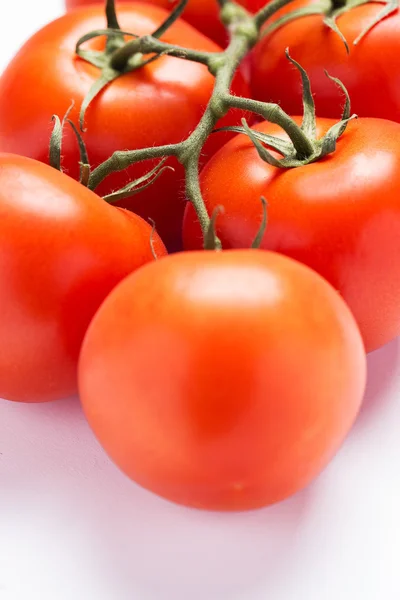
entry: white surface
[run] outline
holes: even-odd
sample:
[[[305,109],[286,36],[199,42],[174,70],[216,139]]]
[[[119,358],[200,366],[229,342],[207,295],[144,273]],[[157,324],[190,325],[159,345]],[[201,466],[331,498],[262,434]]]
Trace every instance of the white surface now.
[[[76,400],[44,405],[26,406],[0,401],[0,600],[400,600],[400,594],[400,397],[400,344],[396,341],[369,358],[369,384],[364,408],[351,435],[335,460],[314,485],[296,497],[273,508],[246,514],[210,514],[183,509],[163,501],[137,487],[118,472],[104,455],[87,426]],[[40,25],[61,11],[60,0],[15,0],[2,8],[8,18],[0,20],[0,69],[17,46]]]

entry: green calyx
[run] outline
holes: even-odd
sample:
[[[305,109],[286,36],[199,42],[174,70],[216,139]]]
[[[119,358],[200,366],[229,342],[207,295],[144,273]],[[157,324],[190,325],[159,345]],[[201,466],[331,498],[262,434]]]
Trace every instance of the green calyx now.
[[[349,121],[357,116],[351,114],[351,107],[349,95],[344,85],[339,79],[332,77],[325,71],[326,75],[345,94],[345,103],[341,120],[334,124],[322,138],[317,138],[317,131],[315,105],[311,90],[310,81],[306,72],[299,63],[290,57],[288,49],[286,52],[287,59],[297,68],[302,78],[303,100],[303,115],[302,124],[299,126],[276,105],[254,101],[249,104],[255,111],[267,120],[278,124],[285,130],[289,137],[288,141],[258,131],[250,128],[245,119],[242,119],[242,127],[223,127],[214,131],[232,131],[245,134],[250,138],[262,160],[275,167],[282,168],[295,168],[314,162],[335,151],[338,138],[344,133]],[[276,151],[284,158],[278,158],[267,149],[270,148]]]
[[[74,106],[74,102],[72,102],[65,115],[62,120],[57,115],[53,115],[52,120],[54,124],[53,130],[50,138],[49,149],[49,165],[62,173],[62,145],[64,129],[68,124],[75,136],[78,145],[80,157],[79,165],[80,167],[80,183],[87,187],[90,175],[90,167],[86,147],[83,139],[74,122],[68,118]]]
[[[342,15],[361,5],[378,2],[383,4],[382,8],[366,27],[362,29],[357,37],[353,42],[353,45],[357,45],[378,23],[398,10],[399,6],[399,0],[320,0],[314,4],[310,4],[290,12],[275,21],[264,29],[263,33],[263,37],[280,28],[290,22],[302,17],[314,15],[322,15],[324,24],[337,34],[343,42],[348,53],[349,51],[348,42],[342,33],[337,23],[337,19]]]
[[[84,131],[84,121],[87,108],[97,95],[108,85],[122,75],[143,67],[172,50],[168,44],[163,44],[158,40],[165,32],[181,15],[189,0],[181,0],[165,21],[149,36],[140,37],[135,34],[121,30],[115,8],[115,0],[106,0],[106,10],[107,28],[90,32],[79,39],[76,45],[76,54],[87,62],[100,69],[101,73],[90,90],[81,106],[79,121],[81,130]],[[89,50],[82,47],[85,43],[93,39],[105,36],[107,40],[104,51]],[[148,43],[153,39],[157,47],[158,52],[149,58],[143,56],[147,51],[151,52],[153,47]],[[127,42],[124,37],[130,37],[134,39]]]

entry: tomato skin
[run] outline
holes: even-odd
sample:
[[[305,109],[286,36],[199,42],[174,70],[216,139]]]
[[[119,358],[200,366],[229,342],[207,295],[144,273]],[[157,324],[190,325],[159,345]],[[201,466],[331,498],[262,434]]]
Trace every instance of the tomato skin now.
[[[99,5],[74,11],[47,25],[26,43],[11,63],[0,80],[0,150],[28,156],[47,163],[52,114],[64,115],[73,100],[76,104],[71,116],[77,123],[78,109],[94,81],[99,77],[99,70],[75,56],[75,44],[82,35],[105,25],[104,8]],[[163,57],[144,68],[123,76],[109,86],[92,104],[87,113],[85,140],[92,166],[96,166],[108,158],[114,151],[180,142],[195,128],[211,95],[214,79],[205,66],[170,57]],[[151,217],[156,223],[158,232],[170,249],[181,247],[181,229],[184,207],[184,169],[174,160],[170,160],[176,172],[168,171],[152,186],[142,193],[124,201],[120,205],[130,208],[145,218]],[[166,18],[166,10],[148,4],[135,3],[121,6],[119,13],[122,28],[141,34],[149,33]],[[216,45],[182,20],[173,25],[163,39],[185,46],[210,51],[219,50]],[[101,195],[111,192],[148,171],[155,164],[147,161],[109,178],[95,191]],[[71,131],[65,133],[63,151],[63,164],[67,173],[75,178],[79,176],[77,144]],[[205,149],[205,155],[211,155],[224,141],[213,135]],[[237,81],[237,93],[249,93],[240,75]],[[241,113],[229,114],[223,123],[238,122]],[[99,48],[104,41],[96,40],[91,47]],[[29,102],[26,102],[26,90],[29,90]]]
[[[145,267],[123,281],[105,301],[92,322],[83,345],[79,368],[80,396],[89,422],[104,448],[120,468],[137,483],[174,502],[205,509],[242,510],[264,506],[286,498],[310,482],[327,463],[337,450],[351,426],[359,409],[365,384],[365,355],[359,332],[349,310],[336,292],[319,276],[304,266],[278,254],[254,250],[241,251],[186,253],[177,254]]]
[[[0,398],[26,402],[42,402],[69,396],[76,392],[77,364],[81,343],[90,320],[105,297],[122,278],[146,262],[153,260],[150,244],[151,226],[132,213],[112,207],[72,179],[43,164],[24,157],[2,154],[0,158],[0,336],[2,343],[0,354]],[[159,237],[155,233],[154,244],[157,255],[164,256],[165,249]]]
[[[200,31],[221,45],[225,45],[227,40],[226,31],[219,18],[219,10],[216,0],[189,0],[188,4],[184,11],[183,18]],[[267,3],[266,0],[239,0],[237,2],[249,10],[254,12],[260,9]],[[66,6],[68,11],[77,7],[92,4],[99,3],[99,0],[66,0]],[[169,0],[143,0],[166,9],[176,6],[177,2],[174,3]]]
[[[268,226],[261,248],[277,251],[303,262],[325,277],[341,294],[350,307],[361,330],[367,350],[374,350],[400,334],[400,263],[394,259],[400,252],[400,124],[378,119],[361,119],[351,122],[339,142],[335,153],[313,164],[288,170],[277,170],[262,161],[248,138],[242,134],[231,141],[213,157],[202,171],[201,184],[207,209],[211,213],[218,204],[224,206],[225,214],[218,216],[217,231],[225,248],[249,248],[261,221],[261,195],[268,201]],[[192,207],[188,205],[184,222],[184,242],[186,250],[201,248],[201,235]],[[283,136],[277,127],[266,123],[256,126],[261,131]],[[318,119],[319,134],[334,123],[328,119]]]
[[[370,3],[355,8],[337,18],[338,26],[348,42],[350,52],[349,56],[338,35],[328,29],[324,24],[321,16],[311,16],[300,18],[265,37],[253,51],[251,61],[251,82],[253,96],[260,100],[278,102],[288,114],[302,114],[301,84],[298,72],[285,58],[285,49],[289,46],[291,55],[305,68],[310,78],[319,117],[339,118],[343,103],[332,82],[327,79],[324,70],[344,83],[350,95],[353,113],[363,117],[376,117],[400,121],[400,98],[398,88],[400,69],[397,57],[400,51],[400,11],[396,12],[379,23],[354,47],[353,42],[365,27],[369,25],[381,8],[379,4]],[[309,0],[298,0],[286,7],[283,13],[314,3]]]

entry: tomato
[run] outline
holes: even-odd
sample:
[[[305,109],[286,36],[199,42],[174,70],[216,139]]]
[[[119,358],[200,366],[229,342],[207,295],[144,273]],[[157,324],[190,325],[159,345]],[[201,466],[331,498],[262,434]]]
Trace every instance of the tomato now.
[[[221,45],[225,45],[227,37],[225,29],[219,18],[219,10],[217,0],[189,0],[188,4],[183,13],[183,18],[203,33]],[[267,0],[238,0],[238,4],[242,5],[249,10],[255,12],[267,4]],[[98,3],[100,0],[66,0],[66,6],[68,10],[81,6]],[[161,7],[169,9],[176,6],[177,1],[169,0],[144,0]]]
[[[226,145],[204,168],[201,175],[201,184],[206,204],[210,214],[218,204],[225,207],[225,214],[218,217],[217,231],[225,248],[242,248],[249,247],[258,229],[261,218],[260,196],[265,196],[268,203],[268,227],[261,247],[280,252],[307,264],[326,278],[341,294],[351,308],[361,330],[368,351],[379,347],[400,334],[400,263],[396,259],[400,252],[400,124],[378,119],[360,119],[350,122],[343,136],[339,139],[336,152],[313,164],[286,170],[276,169],[261,160],[250,140],[241,134]],[[197,249],[201,244],[199,228],[192,207],[188,205],[184,225],[184,240],[186,249]],[[277,127],[264,122],[256,127],[260,131],[282,136]],[[318,119],[319,133],[325,132],[334,122],[328,119]]]
[[[324,74],[324,69],[344,83],[349,92],[353,110],[358,116],[377,117],[400,121],[400,98],[398,88],[400,68],[397,58],[400,50],[400,12],[396,12],[379,23],[354,47],[353,42],[358,36],[374,19],[383,6],[373,2],[352,9],[337,19],[337,24],[348,42],[350,51],[348,56],[342,39],[324,25],[322,16],[311,16],[300,18],[286,25],[264,38],[253,52],[251,74],[253,95],[258,99],[277,102],[290,114],[300,114],[302,109],[302,93],[297,72],[285,57],[285,49],[290,46],[290,53],[306,70],[310,78],[319,116],[337,118],[340,114],[341,106],[332,90],[332,85]],[[285,8],[284,12],[312,4],[309,0],[298,0]]]
[[[0,335],[1,342],[0,361],[0,398],[27,402],[52,400],[76,393],[77,362],[82,340],[89,323],[100,304],[117,283],[136,268],[153,259],[150,242],[151,226],[132,213],[112,207],[75,181],[44,164],[24,157],[2,154],[0,158]],[[159,237],[155,233],[154,246],[157,255],[164,256],[165,249]]]
[[[48,162],[48,147],[52,114],[64,115],[73,99],[76,107],[70,116],[77,122],[78,108],[92,85],[99,76],[99,69],[75,56],[75,43],[83,34],[105,26],[104,8],[100,5],[72,12],[49,24],[30,39],[15,57],[0,80],[0,150],[26,155],[44,162]],[[214,79],[204,65],[170,57],[162,57],[144,68],[123,76],[108,86],[92,104],[87,113],[85,138],[91,163],[94,167],[108,158],[114,151],[174,143],[185,139],[198,123],[212,91]],[[131,208],[145,218],[152,217],[161,236],[172,250],[181,246],[181,229],[184,207],[183,181],[185,172],[176,160],[170,160],[176,172],[166,171],[155,184],[139,195],[124,201],[121,205]],[[166,18],[166,10],[148,4],[134,3],[120,7],[119,14],[122,28],[141,34],[149,33]],[[216,45],[183,21],[176,22],[164,37],[165,41],[207,51],[219,50]],[[95,191],[103,195],[123,186],[131,179],[141,176],[155,164],[146,162],[111,177]],[[66,172],[75,178],[79,175],[77,145],[72,133],[66,133],[64,141],[63,162]],[[210,154],[223,143],[223,139],[213,135],[205,151]],[[236,92],[246,94],[247,88],[239,76]],[[230,114],[222,122],[237,122],[242,113]],[[99,47],[105,40],[92,42],[92,47]],[[25,98],[29,89],[29,103]]]
[[[309,483],[331,459],[351,427],[361,403],[365,382],[365,355],[360,335],[350,312],[338,294],[318,275],[301,264],[278,254],[254,250],[176,254],[141,269],[124,280],[108,297],[92,321],[83,345],[79,368],[80,396],[89,422],[102,445],[118,466],[137,483],[174,502],[205,509],[240,510],[261,507],[286,498]]]

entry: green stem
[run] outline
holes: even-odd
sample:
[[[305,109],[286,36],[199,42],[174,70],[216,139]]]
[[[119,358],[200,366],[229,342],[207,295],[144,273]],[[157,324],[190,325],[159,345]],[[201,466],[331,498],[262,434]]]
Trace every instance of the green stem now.
[[[91,172],[88,184],[89,189],[94,190],[101,184],[103,180],[113,172],[122,171],[136,163],[146,160],[157,158],[161,158],[169,156],[177,156],[180,144],[171,144],[162,146],[139,149],[131,151],[117,151],[108,159],[101,164]]]
[[[111,29],[120,29],[115,7],[115,0],[106,0],[106,11],[107,27]]]
[[[115,0],[106,0],[106,9],[107,28],[110,29],[120,30],[120,28],[116,12],[115,5]],[[119,47],[125,42],[123,36],[119,33],[115,33],[107,38],[106,49],[106,53],[113,53],[114,50]]]
[[[271,103],[266,103],[245,98],[238,97],[228,94],[224,100],[229,107],[250,111],[259,115],[269,122],[277,124],[287,133],[295,148],[299,159],[306,158],[314,154],[315,149],[310,139],[291,117],[287,115],[279,105]]]
[[[185,163],[184,163],[186,175],[186,195],[194,207],[202,230],[203,237],[204,239],[209,228],[210,220],[207,210],[202,197],[199,179],[199,164],[200,154],[198,153],[195,155],[191,155]],[[219,240],[215,240],[217,248],[221,246]]]
[[[110,66],[114,70],[122,73],[125,69],[130,58],[139,52],[140,44],[140,38],[137,39],[134,39],[127,43],[123,46],[115,51],[111,57]]]
[[[175,57],[207,65],[219,54],[208,52],[203,52],[181,47],[161,41],[148,34],[137,40],[133,40],[131,47],[133,51],[131,54],[127,43],[125,47],[129,49],[125,53],[115,52],[111,64],[117,71],[120,66],[118,62],[121,56],[122,65],[125,63],[126,59],[138,51],[144,54],[154,53],[158,55],[165,54]]]
[[[186,194],[196,210],[204,238],[209,230],[210,219],[202,197],[199,179],[199,162],[201,151],[217,123],[229,111],[229,106],[222,101],[230,87],[238,65],[247,51],[249,42],[244,36],[233,37],[233,38],[224,55],[224,59],[216,70],[216,76],[214,88],[211,99],[197,127],[187,139],[181,144],[178,154],[178,158],[185,168],[186,174]],[[220,242],[216,239],[216,245],[220,246]]]

